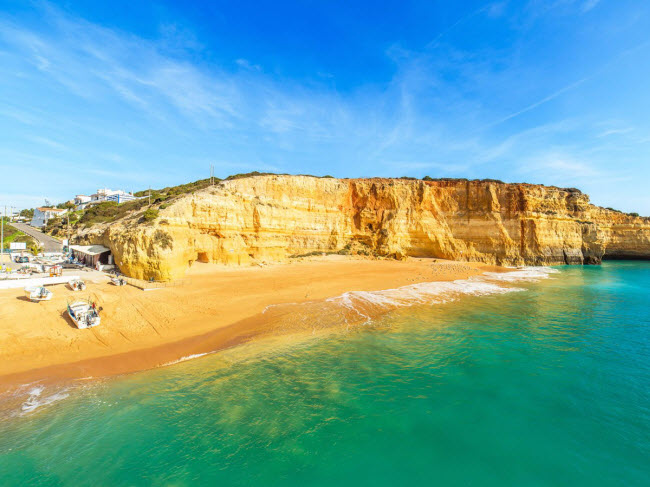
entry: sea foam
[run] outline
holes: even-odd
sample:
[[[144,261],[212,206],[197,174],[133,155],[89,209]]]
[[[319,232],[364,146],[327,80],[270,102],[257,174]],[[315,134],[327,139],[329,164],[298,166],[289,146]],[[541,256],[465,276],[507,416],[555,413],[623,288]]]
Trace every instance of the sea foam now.
[[[485,279],[507,282],[536,282],[540,280],[549,278],[552,274],[559,273],[559,270],[551,267],[546,267],[528,266],[526,267],[518,268],[509,272],[502,273],[494,272],[486,272],[481,277]]]
[[[513,286],[515,282],[535,282],[548,278],[559,271],[553,268],[527,266],[503,273],[495,272],[489,272],[466,279],[451,281],[424,282],[391,289],[376,291],[351,291],[326,300],[327,303],[336,304],[368,320],[377,312],[377,308],[387,310],[416,305],[427,305],[440,304],[456,300],[463,296],[484,296],[524,291],[525,289]]]
[[[193,354],[179,358],[179,359],[168,362],[161,365],[163,367],[174,365],[180,363],[198,358],[214,353],[215,352],[204,352],[206,353],[201,353]]]
[[[456,300],[463,296],[483,296],[523,291],[522,288],[508,286],[508,287],[482,280],[465,279],[447,282],[425,282],[392,289],[377,291],[351,291],[336,297],[327,299],[328,303],[337,304],[351,311],[368,320],[380,309],[385,311],[409,306],[441,304]]]
[[[21,415],[29,414],[39,408],[53,403],[66,398],[69,396],[65,389],[46,396],[42,396],[43,391],[45,390],[45,386],[37,386],[29,390],[27,400],[21,405]]]

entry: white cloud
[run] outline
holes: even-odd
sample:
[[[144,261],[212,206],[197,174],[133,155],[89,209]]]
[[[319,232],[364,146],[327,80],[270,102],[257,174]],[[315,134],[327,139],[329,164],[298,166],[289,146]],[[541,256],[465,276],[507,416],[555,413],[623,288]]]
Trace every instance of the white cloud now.
[[[591,10],[599,4],[600,0],[585,0],[583,4],[582,5],[582,10],[583,12],[587,12]]]
[[[597,137],[601,138],[602,137],[606,137],[614,135],[623,135],[628,134],[634,131],[634,129],[632,128],[620,128],[616,129],[609,129],[602,132],[595,137]]]
[[[237,65],[245,69],[253,71],[261,71],[262,69],[260,65],[251,63],[251,62],[246,59],[242,58],[240,58],[235,61]]]

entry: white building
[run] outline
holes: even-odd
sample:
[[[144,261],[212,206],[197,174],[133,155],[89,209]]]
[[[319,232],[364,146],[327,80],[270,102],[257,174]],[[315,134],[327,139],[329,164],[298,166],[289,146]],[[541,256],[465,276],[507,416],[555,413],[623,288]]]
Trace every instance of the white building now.
[[[129,201],[132,201],[138,198],[131,194],[130,193],[120,192],[121,193],[110,195],[108,195],[105,200],[108,201],[116,201],[118,204]]]
[[[81,210],[85,209],[86,205],[90,202],[92,198],[90,196],[82,195],[76,195],[73,201],[76,206],[76,209]]]
[[[39,207],[34,210],[34,215],[30,223],[31,226],[40,228],[45,226],[49,219],[62,216],[68,211],[64,209],[51,208],[47,207]]]
[[[77,195],[76,195],[74,199],[74,203],[78,205],[90,202],[92,198],[89,196],[81,194]]]

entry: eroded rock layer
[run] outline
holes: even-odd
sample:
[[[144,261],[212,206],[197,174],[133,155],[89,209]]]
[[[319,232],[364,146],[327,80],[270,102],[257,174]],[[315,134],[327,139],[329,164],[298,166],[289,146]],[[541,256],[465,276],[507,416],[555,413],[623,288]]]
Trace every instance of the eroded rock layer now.
[[[99,243],[110,247],[121,271],[133,277],[161,279],[180,278],[194,261],[241,265],[255,263],[283,261],[291,257],[317,252],[347,252],[398,258],[409,256],[434,257],[509,265],[598,264],[603,257],[630,258],[650,258],[650,220],[590,205],[588,196],[576,190],[525,184],[509,184],[491,181],[442,180],[430,181],[398,179],[341,179],[300,176],[259,176],[223,182],[215,186],[181,198],[162,211],[153,223],[144,224],[133,218],[91,229],[78,236],[78,242]]]

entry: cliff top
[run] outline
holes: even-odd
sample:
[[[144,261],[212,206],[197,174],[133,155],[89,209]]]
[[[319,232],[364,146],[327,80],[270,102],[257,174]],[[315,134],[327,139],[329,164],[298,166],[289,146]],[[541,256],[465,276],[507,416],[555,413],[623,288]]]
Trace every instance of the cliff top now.
[[[427,176],[421,179],[410,177],[402,177],[334,178],[330,176],[298,175],[253,172],[231,175],[224,179],[204,179],[180,185],[136,192],[135,196],[144,196],[145,198],[121,204],[113,202],[104,202],[82,211],[70,212],[70,223],[74,232],[90,228],[96,225],[107,224],[122,220],[137,224],[143,224],[158,218],[159,211],[163,210],[185,196],[208,191],[214,182],[215,188],[233,184],[238,185],[247,179],[282,178],[292,179],[311,178],[324,180],[368,182],[379,182],[385,184],[418,184],[436,185],[446,187],[469,184],[473,186],[485,184],[500,186],[511,186],[522,188],[536,188],[566,193],[570,197],[579,197],[585,204],[589,202],[588,196],[575,188],[565,188],[528,183],[509,183],[494,179],[445,178],[434,178]],[[67,235],[67,220],[52,219],[45,230],[52,235]],[[604,211],[609,211],[621,214],[625,214],[615,209],[593,206]],[[638,217],[637,213],[631,213],[627,216]]]

